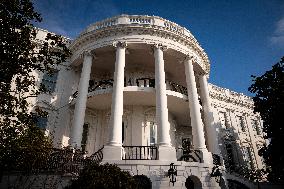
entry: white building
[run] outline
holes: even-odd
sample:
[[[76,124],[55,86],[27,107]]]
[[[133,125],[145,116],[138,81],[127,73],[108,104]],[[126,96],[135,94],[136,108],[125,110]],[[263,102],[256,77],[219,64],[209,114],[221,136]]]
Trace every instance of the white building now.
[[[233,176],[229,171],[235,172],[241,165],[253,168],[262,168],[262,161],[257,152],[259,147],[265,142],[262,136],[260,115],[253,113],[253,102],[250,97],[207,83],[210,71],[210,63],[208,57],[195,38],[187,29],[172,22],[156,16],[140,16],[120,15],[96,23],[86,28],[70,45],[73,54],[69,61],[58,68],[58,73],[51,77],[44,75],[39,75],[39,81],[49,87],[53,93],[39,96],[34,104],[49,112],[49,117],[40,119],[39,125],[48,131],[53,140],[56,147],[61,147],[70,145],[84,149],[91,155],[102,149],[103,155],[102,162],[114,163],[133,174],[146,175],[151,179],[152,188],[184,188],[194,185],[194,188],[221,188],[211,175],[213,165],[212,153],[223,157],[227,171],[223,171],[223,176],[233,180],[244,181]],[[173,186],[167,173],[171,163],[175,164],[177,171],[176,181]],[[45,31],[40,31],[43,36]]]

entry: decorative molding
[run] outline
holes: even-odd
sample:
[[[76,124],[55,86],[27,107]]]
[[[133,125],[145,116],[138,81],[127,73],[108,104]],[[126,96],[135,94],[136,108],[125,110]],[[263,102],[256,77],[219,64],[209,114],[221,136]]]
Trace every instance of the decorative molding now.
[[[83,32],[80,35],[77,39],[73,41],[70,47],[73,53],[79,50],[91,42],[110,37],[121,36],[125,35],[128,36],[132,33],[136,35],[145,35],[156,36],[162,38],[171,40],[180,44],[187,48],[188,50],[195,51],[200,58],[199,63],[206,73],[210,73],[210,63],[207,55],[204,50],[190,32],[186,28],[179,26],[179,25],[159,17],[153,16],[141,16],[121,15],[116,17],[110,18],[94,24],[90,26]],[[122,19],[124,23],[120,23]]]
[[[92,50],[85,50],[79,55],[80,59],[84,59],[85,56],[90,56],[95,59],[97,58],[93,52]]]
[[[153,49],[156,49],[154,48],[159,49],[163,51],[165,51],[169,48],[167,46],[160,43],[156,43],[153,45]]]
[[[237,93],[228,89],[223,88],[210,84],[209,85],[209,96],[213,99],[215,99],[224,102],[239,106],[248,108],[249,109],[253,109],[254,105],[254,103],[252,99],[251,98],[240,93]],[[213,102],[212,102],[213,104],[215,103]]]
[[[126,48],[127,47],[127,43],[124,41],[116,41],[118,42],[114,42],[113,45],[115,48]]]

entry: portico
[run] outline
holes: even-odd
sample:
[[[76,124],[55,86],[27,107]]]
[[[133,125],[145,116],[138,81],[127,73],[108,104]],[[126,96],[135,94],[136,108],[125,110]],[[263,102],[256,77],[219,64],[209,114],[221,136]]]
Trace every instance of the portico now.
[[[118,160],[122,158],[123,154],[122,141],[122,131],[121,127],[123,114],[123,98],[125,86],[125,71],[127,42],[117,41],[112,44],[115,51],[114,75],[113,80],[112,95],[110,121],[108,142],[104,145],[104,159]],[[150,44],[149,46],[153,51],[153,53],[149,53],[148,56],[153,56],[154,62],[155,91],[156,99],[156,116],[157,132],[159,151],[159,160],[176,160],[176,147],[171,145],[170,133],[170,128],[168,116],[169,114],[168,109],[166,80],[164,54],[167,50],[167,46],[160,44]],[[205,142],[204,126],[201,118],[200,109],[198,98],[197,87],[195,79],[197,77],[203,77],[194,73],[194,63],[196,68],[198,67],[197,60],[193,57],[186,55],[179,54],[181,57],[176,61],[183,59],[185,79],[185,82],[187,86],[188,102],[192,131],[193,141],[193,146],[196,150],[200,150],[204,154],[203,157],[208,157],[208,151]],[[91,73],[91,67],[96,61],[91,53],[97,51],[94,48],[93,50],[82,54],[83,58],[83,65],[80,80],[77,100],[75,105],[71,142],[72,146],[76,147],[80,147],[82,138],[83,129],[87,98],[88,94],[89,80]],[[207,93],[206,88],[200,88],[201,93]],[[208,103],[203,103],[203,106],[208,105]],[[208,95],[201,100],[208,98]]]

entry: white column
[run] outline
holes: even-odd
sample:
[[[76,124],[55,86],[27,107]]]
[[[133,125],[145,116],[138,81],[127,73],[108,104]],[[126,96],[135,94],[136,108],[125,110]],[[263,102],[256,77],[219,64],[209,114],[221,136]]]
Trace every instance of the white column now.
[[[214,120],[213,113],[211,108],[211,104],[209,95],[208,84],[206,75],[202,75],[199,77],[200,93],[201,99],[204,113],[205,121],[206,139],[207,137],[208,150],[213,153],[216,154],[220,154],[220,152],[218,144],[218,136],[216,130],[216,128],[214,128]]]
[[[170,146],[170,126],[168,120],[168,116],[167,99],[166,90],[165,75],[164,66],[163,51],[165,47],[156,45],[154,49],[155,67],[155,80],[156,100],[156,118],[158,129],[158,138],[159,146]]]
[[[175,148],[171,146],[170,139],[170,125],[168,119],[167,97],[166,92],[165,74],[164,67],[163,50],[165,50],[165,47],[161,45],[155,45],[154,49],[155,67],[155,79],[156,101],[156,119],[158,130],[158,136],[159,152],[158,156],[159,160],[177,161],[176,160],[176,152]]]
[[[204,133],[201,116],[199,103],[197,90],[196,85],[194,72],[193,67],[193,57],[189,56],[188,56],[184,64],[185,64],[185,70],[187,87],[188,93],[189,103],[191,122],[193,138],[193,142],[194,148],[198,150],[207,151],[205,143]]]
[[[126,43],[120,42],[119,42],[115,44],[116,48],[116,60],[115,64],[114,81],[112,97],[111,116],[111,120],[109,141],[108,144],[110,146],[122,146],[122,125],[123,105],[123,101],[124,81],[124,77],[125,59],[125,55]]]
[[[93,56],[92,56],[91,52],[87,51],[89,52],[84,52],[83,55],[84,57],[82,70],[79,84],[78,95],[76,101],[76,103],[74,113],[73,124],[71,136],[71,143],[70,143],[73,147],[80,148],[81,148],[81,144],[83,129],[85,114],[86,106],[88,91],[90,76]]]

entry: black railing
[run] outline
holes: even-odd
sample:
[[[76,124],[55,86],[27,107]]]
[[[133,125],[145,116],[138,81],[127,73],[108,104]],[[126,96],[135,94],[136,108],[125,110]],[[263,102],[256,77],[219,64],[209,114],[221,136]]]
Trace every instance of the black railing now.
[[[110,79],[106,80],[102,80],[98,81],[90,80],[89,83],[89,87],[88,91],[91,92],[97,90],[105,89],[110,88],[114,87],[113,86],[113,79]]]
[[[186,138],[182,139],[182,148],[178,148],[182,150],[182,156],[178,159],[179,161],[194,162],[201,162],[202,160],[202,158],[201,151],[197,150],[194,150],[190,140],[189,138]]]
[[[158,151],[156,146],[123,146],[124,150],[122,158],[124,160],[157,160]]]
[[[186,152],[188,153],[183,153],[181,157],[180,157],[178,161],[194,162],[198,162],[200,163],[202,162],[202,158],[201,151],[197,150],[193,150],[193,149],[189,151]]]
[[[183,86],[178,84],[171,81],[168,81],[167,84],[167,89],[177,92],[182,93],[180,94],[188,95],[187,90],[187,88]]]
[[[105,147],[100,148],[97,152],[96,152],[89,157],[87,158],[95,162],[96,163],[100,163],[102,161],[103,157],[103,148]]]
[[[139,78],[134,81],[131,79],[128,80],[128,82],[125,78],[124,82],[124,86],[129,86],[148,87],[155,88],[155,79],[151,78]],[[89,83],[89,87],[88,91],[91,92],[97,90],[105,89],[114,87],[113,86],[113,79],[109,79],[105,80],[102,80],[98,81],[90,80]],[[166,83],[168,91],[169,90],[170,90],[181,93],[182,94],[187,95],[187,88],[179,84],[175,83],[171,81],[167,81]],[[77,94],[76,95],[77,97]]]

